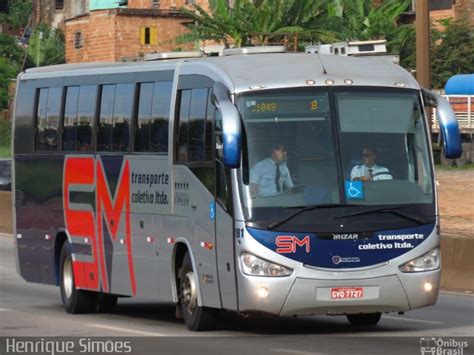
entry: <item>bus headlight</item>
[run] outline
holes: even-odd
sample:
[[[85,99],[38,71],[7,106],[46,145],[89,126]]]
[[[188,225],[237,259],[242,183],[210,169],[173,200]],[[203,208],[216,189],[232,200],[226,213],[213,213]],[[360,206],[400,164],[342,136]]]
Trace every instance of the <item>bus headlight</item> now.
[[[269,276],[278,277],[291,275],[293,270],[285,267],[265,260],[248,253],[242,253],[240,257],[241,262],[243,271],[246,275],[257,276]]]
[[[399,269],[403,272],[420,272],[434,270],[438,269],[440,266],[440,252],[438,246],[427,253],[402,265],[399,266]]]

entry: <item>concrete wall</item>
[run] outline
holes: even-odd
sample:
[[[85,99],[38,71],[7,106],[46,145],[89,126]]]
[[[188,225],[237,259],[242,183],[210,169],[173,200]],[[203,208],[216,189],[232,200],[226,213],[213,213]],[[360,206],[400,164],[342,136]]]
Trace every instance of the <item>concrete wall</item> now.
[[[11,208],[12,204],[11,197],[11,193],[9,192],[0,191],[0,233],[5,233],[9,234],[12,233],[12,217]]]

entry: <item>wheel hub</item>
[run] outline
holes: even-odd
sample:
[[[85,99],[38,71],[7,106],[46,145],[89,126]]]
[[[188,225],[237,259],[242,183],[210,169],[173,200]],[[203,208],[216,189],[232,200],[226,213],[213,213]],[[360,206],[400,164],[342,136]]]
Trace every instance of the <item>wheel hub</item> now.
[[[189,271],[184,277],[181,281],[182,298],[181,301],[183,305],[187,308],[190,314],[193,314],[196,308],[197,304],[197,293],[195,280],[193,271]]]
[[[73,274],[71,257],[67,257],[64,264],[63,269],[63,279],[64,291],[67,298],[70,298],[72,294],[73,286]]]

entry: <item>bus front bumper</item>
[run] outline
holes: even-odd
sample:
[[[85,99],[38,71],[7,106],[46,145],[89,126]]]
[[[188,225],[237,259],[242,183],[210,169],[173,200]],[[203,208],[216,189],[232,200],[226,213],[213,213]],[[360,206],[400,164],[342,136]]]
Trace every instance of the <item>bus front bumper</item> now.
[[[329,314],[343,314],[405,311],[430,305],[436,302],[439,289],[440,275],[440,270],[412,273],[401,273],[377,277],[371,277],[344,279],[312,278],[298,277],[294,275],[287,277],[257,277],[240,274],[239,287],[239,311],[244,312],[261,312],[289,316],[296,315]],[[332,290],[337,289],[356,289],[363,292],[355,298],[334,298]]]

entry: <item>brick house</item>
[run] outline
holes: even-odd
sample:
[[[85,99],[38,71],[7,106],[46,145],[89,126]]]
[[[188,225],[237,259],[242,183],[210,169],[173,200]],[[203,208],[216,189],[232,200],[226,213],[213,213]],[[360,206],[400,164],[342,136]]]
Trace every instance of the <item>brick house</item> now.
[[[80,62],[105,61],[118,61],[138,57],[148,53],[160,51],[170,51],[176,48],[175,37],[188,31],[184,24],[188,20],[177,12],[149,9],[115,8],[116,9],[96,10],[84,15],[65,20],[66,59],[67,63]],[[189,49],[190,45],[185,45],[183,49]]]
[[[44,22],[64,31],[66,42],[66,59],[68,63],[77,62],[100,61],[117,61],[139,57],[145,54],[160,51],[169,51],[177,48],[178,44],[174,42],[175,37],[189,31],[184,24],[189,20],[179,13],[178,9],[182,7],[197,4],[209,11],[208,0],[34,0],[33,24]],[[185,50],[193,48],[193,43],[178,46]]]
[[[448,18],[452,18],[457,19],[463,16],[467,16],[469,20],[471,25],[474,26],[474,0],[435,0],[431,5],[430,17],[433,22],[437,24],[439,20]]]

